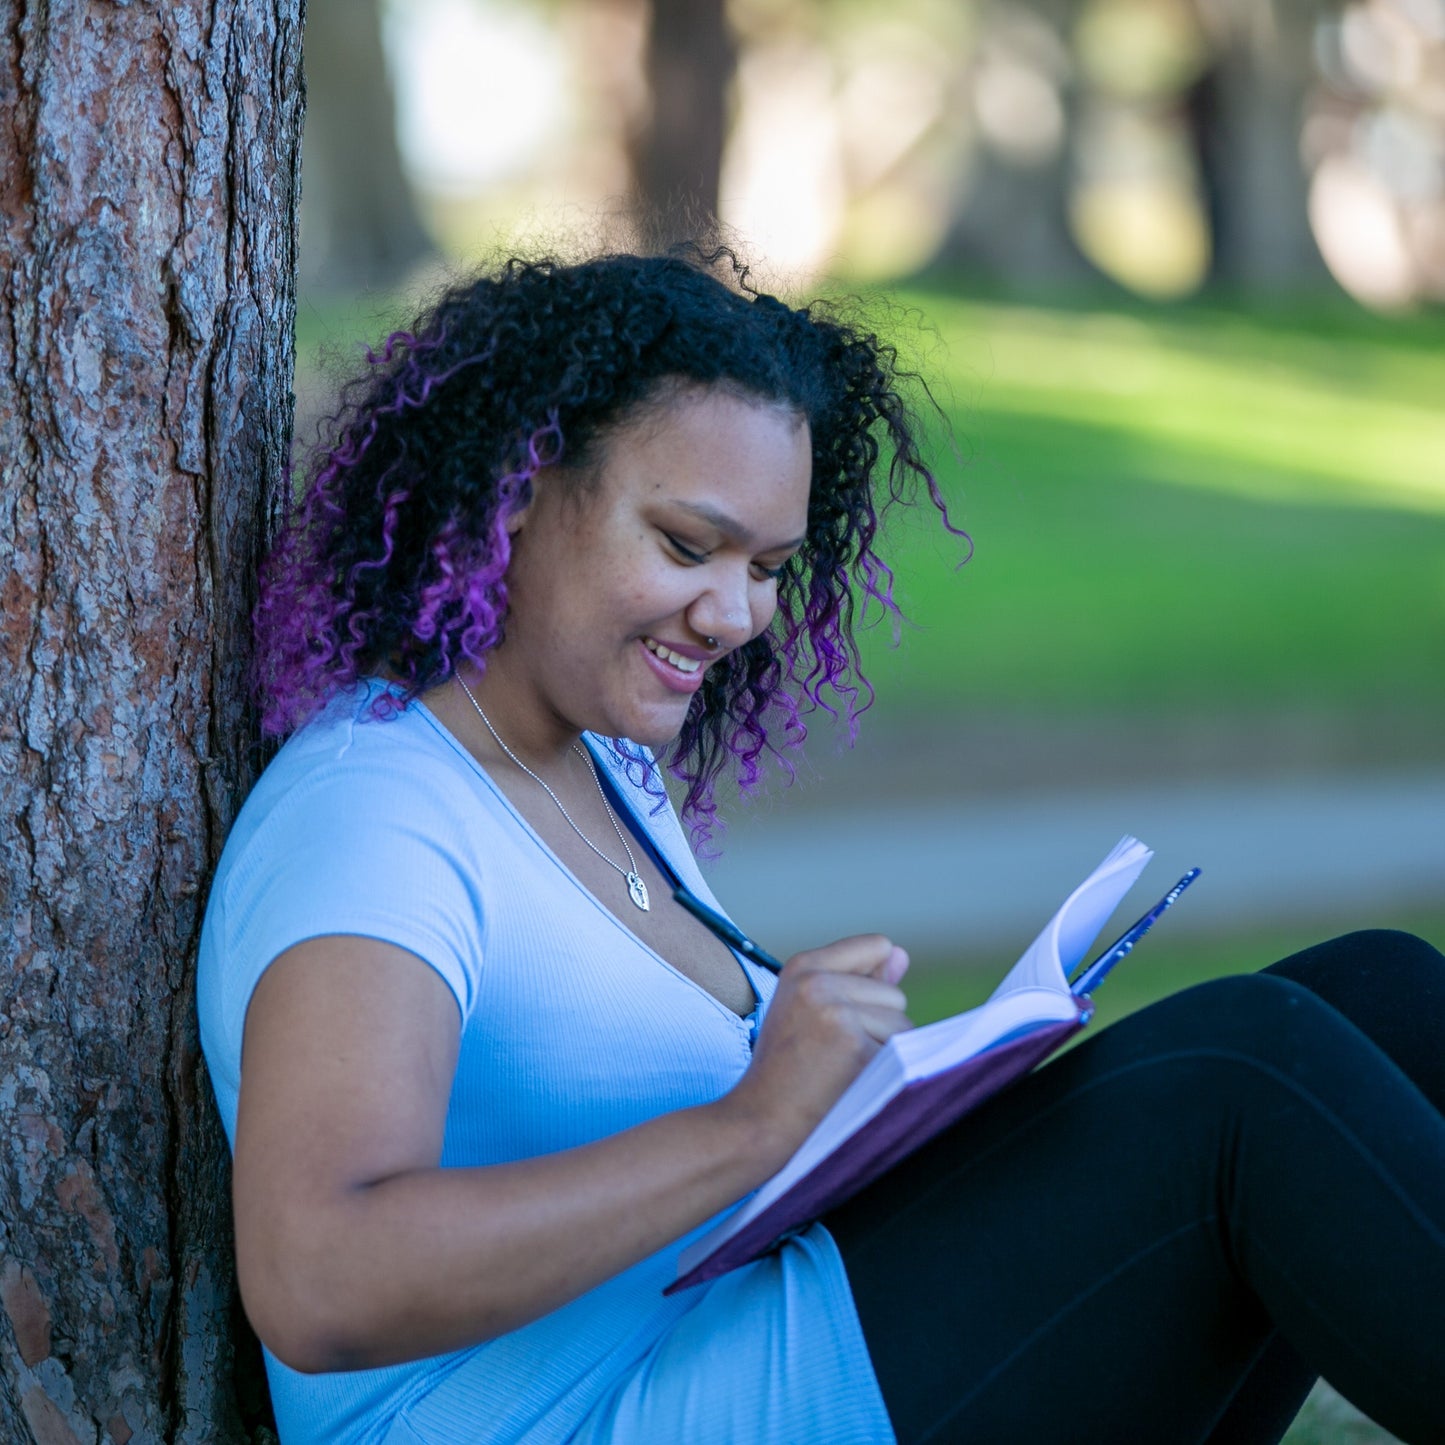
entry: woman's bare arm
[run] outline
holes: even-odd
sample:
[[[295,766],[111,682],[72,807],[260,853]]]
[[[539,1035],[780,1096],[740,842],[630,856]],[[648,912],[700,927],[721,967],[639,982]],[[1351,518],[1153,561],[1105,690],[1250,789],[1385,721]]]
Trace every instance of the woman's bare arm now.
[[[287,1365],[307,1371],[361,1368],[442,1353],[518,1328],[644,1258],[745,1194],[777,1170],[885,1037],[907,1025],[897,983],[907,958],[877,935],[850,939],[789,961],[747,1075],[716,1103],[670,1113],[594,1144],[509,1165],[443,1170],[437,1167],[460,1033],[455,1000],[435,971],[403,949],[360,937],[331,936],[296,945],[272,963],[255,990],[246,1019],[234,1178],[238,1270],[245,1307],[260,1337]]]

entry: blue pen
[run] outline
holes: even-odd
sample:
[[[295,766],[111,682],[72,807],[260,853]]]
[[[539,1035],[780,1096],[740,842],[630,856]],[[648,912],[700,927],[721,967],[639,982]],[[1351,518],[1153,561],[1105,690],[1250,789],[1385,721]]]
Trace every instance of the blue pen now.
[[[718,938],[739,952],[775,973],[781,973],[784,965],[757,945],[724,917],[703,903],[680,884],[672,892],[677,902],[696,918]]]
[[[1188,871],[1165,896],[1091,963],[1079,973],[1071,984],[1071,990],[1077,997],[1090,993],[1122,958],[1126,957],[1158,918],[1200,874],[1201,868],[1195,867]]]

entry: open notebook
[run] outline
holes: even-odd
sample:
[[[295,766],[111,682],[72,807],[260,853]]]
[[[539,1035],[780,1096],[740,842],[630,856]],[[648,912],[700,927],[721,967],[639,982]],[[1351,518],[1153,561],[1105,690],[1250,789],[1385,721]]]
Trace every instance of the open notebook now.
[[[1153,853],[1136,839],[1126,836],[1072,893],[985,1003],[958,1015],[892,1036],[783,1167],[727,1218],[681,1253],[677,1278],[668,1293],[711,1279],[751,1260],[846,1199],[982,1101],[1035,1066],[1089,1020],[1093,1010],[1088,996],[1071,988],[1069,978]],[[1111,954],[1121,958],[1195,875],[1191,873],[1088,969],[1092,979],[1106,971]]]

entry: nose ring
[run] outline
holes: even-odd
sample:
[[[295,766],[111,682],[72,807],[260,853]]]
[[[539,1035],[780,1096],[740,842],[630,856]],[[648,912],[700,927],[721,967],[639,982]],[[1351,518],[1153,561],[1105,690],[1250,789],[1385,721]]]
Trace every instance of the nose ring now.
[[[704,637],[705,646],[710,650],[717,650],[719,645],[717,637],[708,635]]]

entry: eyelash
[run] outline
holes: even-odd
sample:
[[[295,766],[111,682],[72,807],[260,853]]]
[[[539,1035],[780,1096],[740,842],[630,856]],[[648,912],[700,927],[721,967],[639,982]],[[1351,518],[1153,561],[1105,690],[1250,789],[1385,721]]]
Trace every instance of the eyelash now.
[[[696,551],[686,546],[677,538],[671,534],[663,533],[672,548],[687,562],[695,565],[704,563],[707,559],[708,554]]]
[[[696,551],[686,546],[672,534],[663,533],[669,544],[682,559],[690,565],[701,565],[708,560],[708,553]],[[758,566],[757,570],[763,580],[776,581],[782,576],[785,567],[769,568]]]

